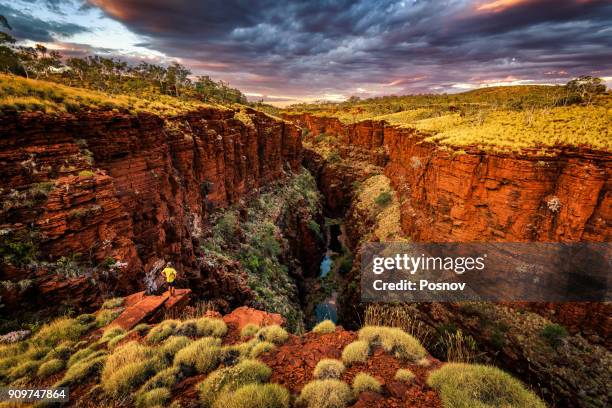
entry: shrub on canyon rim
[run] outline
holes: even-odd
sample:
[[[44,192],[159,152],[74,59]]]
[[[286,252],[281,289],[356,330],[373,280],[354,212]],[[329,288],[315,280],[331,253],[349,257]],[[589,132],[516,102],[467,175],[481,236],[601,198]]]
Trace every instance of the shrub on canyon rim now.
[[[353,391],[356,397],[358,397],[360,393],[366,391],[370,391],[380,393],[382,388],[381,383],[377,379],[370,375],[363,372],[359,372],[354,378],[352,384]]]
[[[330,320],[324,320],[316,325],[312,330],[313,333],[321,334],[332,333],[336,330],[336,325]]]
[[[354,363],[360,362],[365,363],[369,357],[370,347],[368,341],[358,340],[347,345],[344,349],[342,353],[342,360],[345,365],[349,366]]]
[[[313,376],[318,379],[330,379],[332,378],[339,379],[342,374],[345,370],[345,366],[341,361],[334,359],[321,359],[317,364],[313,372]]]
[[[290,403],[290,396],[288,391],[280,385],[276,384],[259,384],[258,383],[245,385],[234,392],[221,394],[214,405],[214,408],[288,408]]]
[[[328,379],[324,380],[314,380],[304,386],[296,403],[298,406],[310,408],[345,408],[353,400],[353,396],[350,387],[344,382],[334,379]]]
[[[272,373],[271,369],[264,364],[256,360],[245,360],[234,366],[219,369],[211,373],[205,380],[198,384],[197,389],[199,390],[201,402],[204,407],[212,407],[215,402],[222,394],[231,393],[248,384],[261,383],[267,382]]]
[[[482,365],[473,365],[461,363],[449,363],[430,373],[427,383],[439,393],[444,406],[493,408],[494,407],[522,407],[545,408],[545,404],[532,392],[525,388],[522,383],[508,374],[495,367]]]
[[[242,328],[241,332],[241,336],[242,338],[246,338],[254,336],[259,330],[260,328],[259,326],[255,324],[249,323]]]
[[[64,341],[77,341],[83,333],[87,330],[87,327],[74,319],[66,318],[60,318],[42,327],[33,338],[33,343],[42,344],[49,346],[54,346]]]
[[[414,373],[410,370],[409,369],[405,369],[399,368],[396,372],[394,379],[400,381],[409,383],[413,381],[415,377]]]
[[[157,407],[164,406],[171,397],[171,391],[167,388],[162,387],[158,388],[155,388],[151,390],[137,395],[136,397],[135,406],[139,408]]]
[[[360,340],[367,341],[372,346],[381,346],[386,352],[394,354],[398,358],[409,361],[417,362],[427,355],[427,351],[422,346],[417,339],[398,328],[385,327],[381,326],[365,326],[360,330],[358,335]]]
[[[285,329],[278,325],[271,325],[262,328],[256,333],[255,337],[262,341],[266,341],[277,344],[282,344],[288,339],[289,335]]]
[[[221,340],[213,337],[205,337],[195,341],[178,351],[174,359],[174,364],[183,368],[189,371],[194,371],[202,374],[210,372],[213,369],[219,364],[221,355],[220,348]]]

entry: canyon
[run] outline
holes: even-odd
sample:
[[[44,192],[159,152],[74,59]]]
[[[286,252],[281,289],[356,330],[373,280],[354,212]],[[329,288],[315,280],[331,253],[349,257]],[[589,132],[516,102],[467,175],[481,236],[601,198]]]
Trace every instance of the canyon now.
[[[1,280],[12,284],[5,284],[1,295],[7,311],[25,307],[36,309],[65,304],[71,307],[91,307],[112,293],[125,294],[144,288],[148,273],[149,286],[155,287],[155,275],[166,261],[173,261],[184,273],[183,280],[208,299],[218,299],[227,306],[239,306],[253,296],[237,263],[225,260],[214,266],[198,255],[199,240],[202,236],[208,216],[217,209],[235,204],[271,181],[299,170],[302,157],[300,130],[295,126],[251,110],[247,111],[248,125],[233,117],[235,111],[217,108],[203,109],[167,119],[150,114],[135,115],[116,112],[90,112],[67,115],[5,113],[1,121],[0,155],[2,187],[2,238],[6,248],[29,244],[28,250],[41,255],[33,262],[12,262],[2,264]],[[67,264],[82,269],[80,276],[66,276],[56,272]]]
[[[5,112],[0,120],[1,234],[3,257],[0,293],[4,313],[42,312],[51,315],[75,308],[92,311],[106,298],[141,291],[160,293],[159,270],[170,260],[180,272],[179,282],[192,290],[195,299],[205,299],[223,314],[244,305],[281,313],[293,331],[312,325],[314,303],[320,301],[319,265],[330,239],[330,226],[324,217],[337,219],[347,262],[336,278],[334,296],[340,324],[356,329],[365,313],[358,290],[360,249],[365,242],[401,239],[444,242],[495,241],[524,242],[609,241],[612,234],[612,202],[609,153],[569,147],[504,154],[472,148],[460,150],[430,143],[416,130],[369,121],[346,125],[337,119],[305,114],[274,118],[253,109],[203,108],[171,117],[113,111],[99,111],[57,115]],[[474,337],[490,361],[509,370],[531,384],[546,384],[543,395],[549,400],[577,406],[594,406],[583,401],[604,395],[598,379],[604,378],[612,331],[610,303],[522,304],[511,303],[476,313],[470,305],[424,304],[414,306],[414,313],[433,330],[452,324]],[[274,226],[270,236],[282,243],[280,250],[271,249],[278,263],[269,279],[284,287],[278,304],[261,300],[268,287],[258,288],[243,262],[223,254],[238,253],[244,249],[246,232],[239,226],[228,235],[223,214],[234,212],[239,224],[257,221],[261,196],[296,182],[281,201],[272,201],[265,222]],[[547,319],[563,324],[573,336],[566,360],[549,362],[549,355],[537,356],[519,333],[531,324],[517,315],[534,310],[538,331]],[[376,178],[391,193],[389,213],[372,215],[369,204],[359,198],[359,190]],[[504,332],[507,341],[497,345],[498,322],[518,321]],[[600,362],[585,370],[585,351],[588,347]],[[318,138],[332,138],[331,147],[320,148]],[[252,268],[258,269],[262,259],[248,259]],[[313,174],[314,187],[305,179],[300,174]],[[318,201],[315,205],[303,196],[305,191]],[[578,396],[581,388],[589,397]]]

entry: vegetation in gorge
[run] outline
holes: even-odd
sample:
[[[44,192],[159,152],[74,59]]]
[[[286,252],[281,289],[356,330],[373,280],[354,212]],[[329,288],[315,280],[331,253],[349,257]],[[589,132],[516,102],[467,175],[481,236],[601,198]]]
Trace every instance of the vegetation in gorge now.
[[[208,258],[219,256],[239,261],[248,274],[248,283],[255,293],[256,306],[267,311],[279,313],[287,319],[289,328],[294,331],[302,328],[304,316],[299,304],[299,298],[295,283],[291,277],[287,261],[288,253],[288,244],[279,225],[286,224],[281,221],[288,217],[295,208],[303,208],[311,218],[319,211],[319,194],[314,180],[308,171],[302,169],[300,173],[276,183],[246,205],[243,220],[238,208],[224,210],[214,222],[211,235],[203,240],[203,247]],[[314,222],[312,218],[303,222]]]
[[[366,120],[385,121],[390,124],[415,129],[425,135],[425,140],[452,146],[478,146],[486,150],[503,151],[519,151],[526,148],[548,148],[561,145],[584,146],[604,150],[612,150],[609,134],[612,117],[610,113],[612,98],[598,78],[582,77],[572,81],[566,86],[518,86],[481,89],[454,95],[427,95],[391,96],[362,100],[354,99],[340,104],[308,104],[294,105],[284,112],[290,114],[306,112],[317,115],[335,117],[348,124]]]

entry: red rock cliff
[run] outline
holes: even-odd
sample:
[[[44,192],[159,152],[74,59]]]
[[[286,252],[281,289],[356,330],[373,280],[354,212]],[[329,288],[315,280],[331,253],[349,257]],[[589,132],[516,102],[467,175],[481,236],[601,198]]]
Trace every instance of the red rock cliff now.
[[[131,115],[112,112],[83,113],[75,115],[9,114],[0,117],[0,194],[3,204],[0,210],[0,227],[5,244],[32,239],[39,251],[37,265],[17,267],[1,263],[0,280],[15,282],[34,279],[38,293],[42,303],[67,300],[72,290],[82,302],[94,301],[100,294],[100,286],[94,292],[83,289],[94,275],[106,290],[131,290],[144,287],[144,274],[159,266],[161,261],[174,261],[183,273],[183,279],[190,280],[209,296],[223,294],[226,301],[237,304],[249,298],[250,292],[236,265],[227,261],[223,268],[214,267],[197,255],[200,235],[206,226],[206,216],[216,208],[232,204],[272,180],[278,179],[287,171],[298,170],[301,162],[301,135],[297,127],[254,111],[247,111],[252,123],[247,125],[234,117],[234,111],[209,108],[166,119],[150,114]],[[56,261],[61,258],[60,265],[72,266],[73,259],[80,264],[79,270],[89,276],[69,279],[58,273],[58,263],[42,264],[39,260]],[[11,293],[3,293],[3,301],[10,306]]]

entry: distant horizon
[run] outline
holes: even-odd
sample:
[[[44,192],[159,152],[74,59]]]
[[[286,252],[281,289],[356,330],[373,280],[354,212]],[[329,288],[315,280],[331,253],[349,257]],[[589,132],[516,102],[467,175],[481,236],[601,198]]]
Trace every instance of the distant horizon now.
[[[366,98],[387,95],[455,93],[492,86],[537,85],[561,85],[580,74],[601,77],[609,89],[612,85],[612,3],[603,0],[446,0],[442,2],[379,0],[324,2],[291,1],[282,4],[272,1],[213,0],[205,4],[183,0],[170,3],[159,0],[15,0],[10,2],[2,0],[0,10],[12,26],[10,33],[23,45],[42,44],[67,56],[98,55],[121,58],[135,64],[142,60],[162,65],[176,61],[186,66],[196,75],[208,75],[240,89],[250,101],[260,101],[277,106],[318,101],[340,102],[352,96]]]

